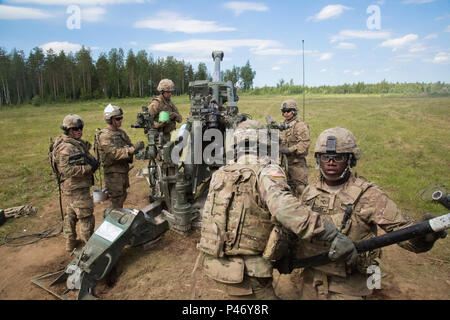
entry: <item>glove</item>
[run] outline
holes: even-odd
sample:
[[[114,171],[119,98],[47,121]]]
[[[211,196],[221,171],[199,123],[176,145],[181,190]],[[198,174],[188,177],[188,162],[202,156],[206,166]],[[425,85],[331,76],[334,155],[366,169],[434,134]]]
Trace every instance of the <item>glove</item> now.
[[[412,239],[410,241],[413,245],[419,248],[421,252],[424,252],[430,250],[433,246],[436,241],[440,238],[444,238],[447,236],[447,232],[444,230],[445,231],[436,232],[427,234],[423,236]],[[434,214],[430,213],[426,213],[416,222],[423,222],[437,217]]]
[[[175,112],[171,112],[169,116],[170,121],[171,120],[175,120],[177,118],[177,114]]]
[[[292,152],[288,149],[290,148],[280,148],[279,150],[281,154],[289,154]]]
[[[333,224],[326,220],[323,220],[324,231],[318,235],[319,240],[331,242],[331,245],[328,256],[331,261],[336,261],[342,259],[344,259],[348,265],[353,264],[356,260],[358,254],[352,240],[343,234],[338,232],[337,228]]]
[[[134,152],[132,153],[136,154],[141,150],[144,148],[144,143],[143,141],[139,141],[135,144],[134,148]]]
[[[92,172],[94,172],[98,169],[99,165],[99,163],[95,158],[90,155],[86,155],[86,160],[88,164],[92,167]]]

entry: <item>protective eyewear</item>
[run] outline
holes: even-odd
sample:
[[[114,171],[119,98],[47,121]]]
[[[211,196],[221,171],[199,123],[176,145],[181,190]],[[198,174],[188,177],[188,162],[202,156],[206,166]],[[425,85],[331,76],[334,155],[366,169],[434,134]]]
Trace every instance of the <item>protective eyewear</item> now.
[[[296,109],[282,109],[282,113],[286,113],[294,111]]]
[[[116,118],[112,118],[117,121],[120,121],[124,118],[122,117],[114,117]]]
[[[83,127],[74,127],[76,128],[71,128],[73,132],[74,131],[82,131],[83,129]]]
[[[320,161],[324,163],[327,163],[331,161],[332,160],[336,163],[342,163],[348,160],[348,158],[346,154],[321,154],[320,157]]]

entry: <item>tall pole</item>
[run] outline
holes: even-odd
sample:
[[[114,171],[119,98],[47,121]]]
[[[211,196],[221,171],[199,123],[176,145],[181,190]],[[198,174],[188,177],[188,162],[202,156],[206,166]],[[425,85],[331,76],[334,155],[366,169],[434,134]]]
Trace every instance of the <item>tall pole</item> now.
[[[304,40],[302,40],[302,44],[303,58],[303,121],[305,121],[305,70],[304,53]]]

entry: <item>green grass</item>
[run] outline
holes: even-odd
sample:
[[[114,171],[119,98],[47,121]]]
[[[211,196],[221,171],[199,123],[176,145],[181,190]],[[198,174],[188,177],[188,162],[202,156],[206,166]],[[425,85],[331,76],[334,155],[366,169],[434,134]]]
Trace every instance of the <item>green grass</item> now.
[[[315,142],[319,133],[329,127],[339,126],[347,128],[355,134],[362,153],[362,158],[358,163],[357,172],[381,186],[401,208],[409,212],[412,216],[417,217],[427,210],[440,214],[447,213],[445,209],[436,204],[419,200],[416,193],[432,184],[441,184],[450,185],[450,143],[447,137],[450,120],[450,98],[415,98],[357,95],[313,95],[306,98],[306,121],[310,125],[312,139],[308,162],[312,176],[316,175],[315,164],[312,156]],[[129,135],[132,141],[145,140],[143,130],[130,128],[142,106],[147,105],[149,98],[144,99],[102,100],[35,107],[30,105],[26,106],[4,108],[0,110],[0,148],[2,152],[0,156],[0,209],[29,203],[41,209],[52,198],[57,198],[57,187],[50,168],[47,154],[50,137],[55,137],[61,133],[60,126],[65,115],[72,113],[79,114],[85,121],[84,138],[92,143],[96,128],[106,127],[102,115],[107,102],[121,106],[125,113],[123,127]],[[280,108],[281,102],[291,98],[302,104],[302,96],[263,96],[241,95],[239,103],[240,112],[251,114],[254,119],[264,121],[265,114],[270,114],[277,121],[281,120]],[[188,115],[190,102],[187,95],[173,98],[185,120]],[[301,107],[298,117],[302,117]]]

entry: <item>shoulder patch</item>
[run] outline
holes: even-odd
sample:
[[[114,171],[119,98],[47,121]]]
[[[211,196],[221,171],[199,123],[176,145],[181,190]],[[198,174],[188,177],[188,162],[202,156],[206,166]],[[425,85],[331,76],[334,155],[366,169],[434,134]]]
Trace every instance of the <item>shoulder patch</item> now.
[[[110,142],[108,139],[101,142],[103,143],[100,143],[104,146],[108,146],[110,143]]]
[[[270,174],[272,177],[281,178],[286,178],[285,174],[279,170],[272,170],[271,172],[270,170]]]
[[[60,153],[63,155],[68,156],[70,155],[69,151],[67,149],[63,149]]]

